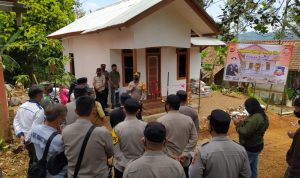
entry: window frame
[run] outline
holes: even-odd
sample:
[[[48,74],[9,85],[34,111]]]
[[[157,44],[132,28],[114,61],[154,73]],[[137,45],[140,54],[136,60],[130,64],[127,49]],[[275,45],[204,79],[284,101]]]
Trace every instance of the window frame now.
[[[129,83],[126,83],[126,78],[125,74],[126,76],[125,67],[125,57],[132,57],[132,62],[133,66],[132,64],[133,73],[134,73],[134,54],[133,49],[123,49],[121,50],[122,56],[122,80],[123,86],[128,86]],[[132,73],[132,78],[133,76],[133,75]]]
[[[188,61],[189,55],[189,50],[186,48],[178,48],[180,49],[176,49],[177,57],[177,67],[176,76],[177,80],[183,80],[187,78],[188,77],[188,73],[189,69],[187,68],[189,68],[188,63],[189,65]],[[179,61],[180,59],[180,55],[185,55],[186,59],[185,60],[186,65],[185,68],[186,66],[185,72],[185,76],[183,77],[179,77],[179,66],[180,62]]]

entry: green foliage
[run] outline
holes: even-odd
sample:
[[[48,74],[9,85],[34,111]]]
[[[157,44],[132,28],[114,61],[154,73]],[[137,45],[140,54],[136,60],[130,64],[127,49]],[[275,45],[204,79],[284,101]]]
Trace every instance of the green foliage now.
[[[0,139],[0,150],[7,150],[9,147],[10,146],[4,143],[6,142],[2,139]]]
[[[224,88],[222,86],[214,84],[211,85],[211,90],[216,91],[220,91]]]
[[[203,59],[207,57],[208,53],[209,52],[205,49],[206,50],[202,50],[201,53],[201,59]]]
[[[291,100],[293,97],[294,90],[290,88],[286,87],[285,92],[289,100]]]
[[[18,83],[22,83],[24,87],[25,86],[28,86],[30,82],[30,79],[28,75],[17,75],[19,76],[15,76],[14,78],[16,81],[16,85]]]
[[[204,64],[203,63],[202,68],[207,71],[212,71],[213,67],[213,64]]]
[[[32,0],[19,0],[18,2],[26,5],[27,10],[26,13],[22,14],[22,18],[23,24],[19,28],[21,32],[17,40],[6,47],[5,54],[8,55],[16,61],[22,67],[16,70],[16,69],[9,71],[5,71],[5,75],[7,76],[9,82],[13,82],[13,76],[20,74],[28,75],[32,79],[34,73],[39,81],[50,80],[50,69],[49,65],[52,61],[56,61],[56,74],[64,74],[64,63],[65,61],[62,53],[63,47],[60,40],[52,39],[48,39],[46,36],[61,28],[75,20],[75,0],[38,0],[40,1]],[[0,32],[2,41],[7,42],[10,36],[16,32],[15,23],[15,13],[0,12],[0,21],[3,25],[0,26]],[[57,62],[61,60],[61,63]]]

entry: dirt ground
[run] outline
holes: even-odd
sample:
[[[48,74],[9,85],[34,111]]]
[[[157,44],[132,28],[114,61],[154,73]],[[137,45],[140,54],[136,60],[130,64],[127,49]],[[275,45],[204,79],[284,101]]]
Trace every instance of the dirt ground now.
[[[286,117],[280,117],[279,115],[269,112],[268,111],[268,115],[270,120],[270,126],[266,133],[265,138],[265,147],[260,156],[259,165],[259,178],[279,178],[283,177],[286,166],[285,155],[290,145],[292,140],[288,138],[287,131],[292,130],[296,130],[298,127],[296,118],[292,116]],[[27,162],[26,151],[20,154],[14,155],[11,151],[0,152],[0,168],[3,172],[3,177],[16,178],[26,177]],[[220,108],[221,109],[236,108],[242,105],[246,98],[247,97],[242,96],[238,97],[231,97],[225,96],[220,93],[214,93],[208,97],[201,98],[201,102],[200,113],[199,117],[203,119],[205,117],[214,109]],[[210,137],[210,136],[208,131],[203,130],[200,135],[201,142],[206,142]],[[231,138],[238,141],[238,136],[235,131],[233,123],[232,123],[229,134]],[[197,99],[193,101],[197,103]]]

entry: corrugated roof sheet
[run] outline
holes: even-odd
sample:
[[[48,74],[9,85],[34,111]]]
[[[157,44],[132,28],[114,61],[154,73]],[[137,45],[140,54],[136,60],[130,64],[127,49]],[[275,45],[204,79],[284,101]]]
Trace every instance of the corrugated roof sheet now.
[[[204,37],[192,37],[191,40],[191,44],[197,46],[215,46],[226,45],[226,43],[220,40],[214,38]]]
[[[102,8],[87,15],[79,19],[57,31],[49,35],[49,37],[58,36],[65,34],[75,33],[76,32],[80,33],[81,32],[86,33],[113,26],[121,24],[129,20],[142,12],[164,0],[124,0],[106,7]]]

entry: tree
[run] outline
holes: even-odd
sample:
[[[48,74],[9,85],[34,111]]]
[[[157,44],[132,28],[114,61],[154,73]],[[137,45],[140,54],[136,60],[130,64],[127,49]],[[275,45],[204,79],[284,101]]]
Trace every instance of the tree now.
[[[49,64],[54,58],[58,61],[63,60],[64,58],[62,53],[63,47],[60,40],[52,39],[48,39],[47,35],[59,29],[75,20],[75,0],[41,0],[37,1],[33,0],[19,0],[18,2],[26,5],[27,9],[27,12],[23,14],[23,23],[20,29],[22,31],[17,40],[6,47],[6,53],[13,58],[16,62],[22,66],[18,69],[12,72],[8,71],[5,71],[6,79],[11,82],[13,81],[13,77],[19,74],[30,75],[32,80],[34,73],[39,81],[45,80],[49,80],[51,76],[50,73],[50,66]],[[14,21],[16,17],[14,13],[10,13],[0,12],[0,19],[3,23],[2,27],[0,27],[0,37],[3,41],[7,41],[10,35],[16,32]],[[58,69],[64,68],[64,64],[60,63],[55,67]],[[58,70],[56,71],[64,72],[64,70]]]

